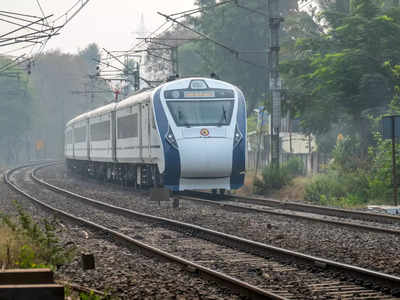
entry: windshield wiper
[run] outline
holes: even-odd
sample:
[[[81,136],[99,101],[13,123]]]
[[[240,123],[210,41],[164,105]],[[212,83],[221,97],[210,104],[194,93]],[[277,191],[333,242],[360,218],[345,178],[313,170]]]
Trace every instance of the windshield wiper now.
[[[217,127],[221,127],[221,126],[226,124],[227,123],[227,119],[226,112],[224,108],[224,105],[222,108],[222,115],[220,120],[217,125]]]

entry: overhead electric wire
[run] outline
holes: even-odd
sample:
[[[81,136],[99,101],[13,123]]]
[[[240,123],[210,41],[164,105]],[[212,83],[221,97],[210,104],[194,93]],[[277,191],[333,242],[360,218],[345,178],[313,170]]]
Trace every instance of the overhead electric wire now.
[[[11,53],[21,51],[19,50],[25,49],[33,46],[31,45],[27,45],[13,49],[11,49],[7,51],[0,53],[3,55]]]
[[[253,9],[243,5],[239,4],[239,1],[237,0],[233,0],[235,1],[235,5],[238,7],[243,9],[254,13],[259,14],[265,17],[268,17],[268,15],[257,10],[258,9]]]
[[[169,16],[173,17],[172,16],[182,15],[175,18],[175,19],[180,18],[193,14],[207,10],[229,3],[236,2],[236,0],[225,0],[210,6],[202,7],[195,9],[193,9],[169,15]]]
[[[150,33],[147,37],[149,37],[154,34],[164,26],[170,22],[168,21],[165,22],[154,30],[154,31]],[[143,42],[140,42],[138,43],[129,49],[132,50],[140,46]]]
[[[243,59],[239,57],[240,53],[240,51],[232,48],[210,37],[205,34],[198,31],[174,19],[167,15],[166,15],[159,12],[157,13],[163,16],[169,20],[176,23],[185,28],[197,34],[210,41],[233,54],[237,59],[246,63],[254,66],[255,67],[262,68],[264,69],[268,67],[265,65],[259,65],[250,61]]]
[[[17,57],[13,60],[12,61],[7,63],[6,65],[2,66],[0,66],[0,72],[4,69],[10,65],[11,65],[17,61],[19,61],[17,60],[25,56],[27,54],[23,54]]]
[[[40,4],[39,0],[36,0],[37,3],[40,10],[42,14],[42,16],[45,16],[44,10],[42,8]],[[48,22],[47,21],[46,19],[47,26],[49,26]],[[43,25],[46,25],[44,23],[43,21]]]
[[[13,25],[20,26],[24,26],[24,24],[20,24],[15,22],[13,22],[9,20],[1,18],[0,21],[2,21]],[[16,17],[12,17],[12,19],[15,19],[20,21],[31,22],[28,20]],[[37,31],[42,30],[40,29],[32,28],[30,27],[26,27],[32,30]],[[10,16],[0,13],[0,16],[6,17],[10,18]],[[39,25],[39,24],[33,24],[35,25]],[[40,24],[40,26],[42,26],[42,24]]]
[[[63,17],[63,15],[67,17],[64,23],[61,24],[55,31],[53,35],[55,35],[71,21],[87,4],[90,0],[78,0],[75,4],[62,15],[54,20],[53,24]],[[44,41],[38,51],[37,57],[40,57],[45,47],[52,36],[48,36],[50,37]],[[69,18],[67,13],[71,12],[80,2],[81,6],[74,12],[72,14]],[[31,53],[32,51],[34,49],[31,49]]]
[[[24,14],[8,11],[4,11],[0,10],[0,13],[9,14],[23,16],[28,17],[35,18],[39,19],[41,17],[30,15]]]
[[[40,31],[34,32],[29,33],[14,37],[11,37],[3,39],[0,38],[0,44],[4,42],[6,42],[11,40],[15,40],[26,37],[32,38],[30,37],[32,36],[43,33],[45,34],[47,31],[51,31],[55,29],[53,28],[49,28]],[[50,35],[56,35],[52,33],[50,33],[45,35],[47,38]],[[55,28],[57,28],[56,26]],[[40,35],[39,37],[41,37]]]
[[[11,68],[13,68],[17,66],[30,60],[30,58],[27,58],[23,60],[15,63],[16,64],[10,65],[6,68],[5,69],[1,69],[0,72],[4,72],[3,73],[10,69]]]
[[[60,30],[64,27],[80,12],[83,7],[85,7],[90,0],[78,0],[64,13],[53,21],[52,20],[53,26],[49,25],[48,19],[54,15],[45,16],[44,10],[40,4],[39,0],[36,0],[38,6],[43,16],[41,17],[25,14],[2,10],[0,10],[0,15],[4,17],[0,21],[1,21],[20,27],[11,31],[0,35],[0,46],[1,47],[9,46],[20,43],[28,43],[30,44],[0,53],[1,54],[7,54],[30,48],[29,55],[32,56],[34,51],[37,60],[40,57],[44,49],[51,37],[58,35]],[[19,36],[10,36],[14,33],[21,30],[31,30],[34,32],[29,32]],[[65,18],[65,21],[60,25],[54,26],[61,18]],[[41,30],[33,27],[37,25],[41,25]],[[26,24],[21,24],[15,21],[16,20],[28,23]],[[39,50],[37,47],[38,43],[40,45]],[[12,41],[14,42],[7,43],[7,41]],[[31,19],[23,19],[25,18],[33,18]],[[39,33],[43,35],[36,35]],[[17,64],[23,63],[22,61]],[[49,32],[46,34],[43,33]]]
[[[25,25],[20,27],[21,28],[16,29],[2,35],[0,35],[0,39],[1,38],[5,36],[9,35],[16,32],[28,27],[29,27],[29,25],[35,24],[43,20],[52,16],[53,15],[49,15],[49,16],[41,18],[35,21],[29,23]]]
[[[86,5],[90,0],[77,0],[74,5],[63,14],[59,17],[57,18],[53,21],[54,23],[58,21],[60,19],[65,16],[66,18],[65,22],[63,24],[65,25]],[[80,4],[81,2],[81,6],[71,15],[73,16],[68,17],[68,13],[72,11],[78,4]]]

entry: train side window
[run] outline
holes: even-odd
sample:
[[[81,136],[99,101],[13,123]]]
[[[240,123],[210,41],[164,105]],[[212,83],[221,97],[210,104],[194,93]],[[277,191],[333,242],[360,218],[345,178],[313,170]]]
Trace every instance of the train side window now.
[[[150,113],[151,117],[150,116],[151,120],[152,128],[155,129],[156,129],[156,127],[154,115],[153,109],[150,109]]]
[[[110,138],[110,122],[109,120],[101,122],[92,124],[91,123],[90,130],[91,141],[96,141],[109,140]]]
[[[135,114],[131,114],[117,119],[118,137],[118,139],[131,138],[132,138],[138,137],[138,115],[136,112]]]
[[[74,128],[74,142],[76,143],[85,142],[86,140],[86,126],[84,126],[82,127]]]

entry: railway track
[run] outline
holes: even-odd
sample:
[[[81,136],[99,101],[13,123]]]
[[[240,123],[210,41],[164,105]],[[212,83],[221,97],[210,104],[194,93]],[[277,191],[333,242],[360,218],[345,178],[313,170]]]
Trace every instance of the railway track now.
[[[266,292],[269,296],[263,295],[262,298],[273,297],[268,299],[319,299],[340,299],[397,299],[392,297],[400,293],[397,289],[400,284],[400,278],[352,266],[314,257],[259,243],[195,226],[158,217],[151,216],[105,204],[95,200],[86,198],[52,186],[47,186],[51,189],[81,200],[90,201],[91,205],[112,211],[116,214],[151,224],[145,226],[137,224],[130,228],[124,229],[129,234],[133,234],[142,240],[146,237],[159,237],[150,242],[161,248],[168,248],[167,252],[172,252],[174,256],[185,256],[196,261],[193,265],[187,265],[191,271],[201,273],[202,268],[221,270],[219,273],[229,273],[229,278],[237,278],[250,283],[250,285]],[[160,233],[159,229],[151,231],[160,227],[164,229]],[[42,185],[47,183],[38,180]],[[212,242],[207,244],[204,239]]]
[[[239,196],[227,195],[225,199],[239,203],[243,203],[252,205],[256,205],[278,209],[295,211],[342,218],[352,219],[385,224],[395,224],[400,225],[400,216],[382,214],[367,212],[343,209],[327,207],[295,202],[284,201],[268,198],[247,197]],[[206,193],[199,193],[204,195]]]
[[[372,219],[368,221],[364,220],[360,221],[365,222],[369,223],[358,223],[352,222],[354,219],[359,220],[358,218],[350,218],[337,215],[330,218],[326,218],[327,214],[319,214],[318,211],[323,211],[323,207],[317,206],[318,210],[308,211],[293,210],[285,207],[283,202],[282,206],[269,206],[258,199],[256,201],[252,201],[253,198],[249,198],[244,202],[241,201],[241,197],[237,198],[233,196],[227,196],[226,198],[216,200],[212,198],[212,194],[195,192],[177,193],[179,199],[191,201],[205,205],[214,206],[228,210],[238,212],[268,214],[282,216],[294,219],[306,220],[312,222],[329,224],[333,225],[371,232],[377,232],[389,234],[400,235],[400,227],[396,226],[389,227],[386,225],[398,225],[391,223],[385,222],[386,227],[382,227],[382,223],[370,223]],[[372,214],[373,216],[378,215],[379,214]],[[327,211],[331,211],[329,207]],[[357,211],[355,215],[359,215]],[[390,220],[392,216],[388,216]],[[346,210],[346,212],[352,212],[347,210]]]

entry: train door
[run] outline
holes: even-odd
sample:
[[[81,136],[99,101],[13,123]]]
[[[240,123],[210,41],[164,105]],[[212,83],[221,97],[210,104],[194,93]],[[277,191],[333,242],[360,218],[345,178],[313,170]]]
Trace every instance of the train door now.
[[[142,141],[141,145],[142,153],[142,160],[145,162],[151,157],[151,153],[150,149],[151,145],[150,138],[151,138],[150,133],[150,113],[149,104],[147,103],[142,103],[141,106],[141,123]]]
[[[88,160],[91,160],[90,151],[90,131],[89,120],[88,118],[85,122],[86,126],[86,149],[87,149],[86,153]]]

